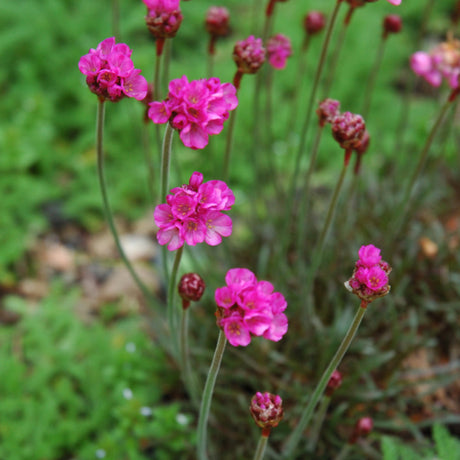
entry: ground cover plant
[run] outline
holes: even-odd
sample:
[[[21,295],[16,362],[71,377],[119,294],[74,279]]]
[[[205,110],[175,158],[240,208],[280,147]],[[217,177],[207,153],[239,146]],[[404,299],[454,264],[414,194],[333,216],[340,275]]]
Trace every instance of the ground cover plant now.
[[[2,245],[0,250],[1,348],[0,458],[17,459],[110,458],[119,459],[168,459],[459,458],[459,356],[459,200],[458,77],[460,73],[459,2],[361,0],[224,2],[135,0],[98,2],[45,0],[27,3],[27,21],[18,6],[7,2],[0,7],[3,93],[0,168]]]

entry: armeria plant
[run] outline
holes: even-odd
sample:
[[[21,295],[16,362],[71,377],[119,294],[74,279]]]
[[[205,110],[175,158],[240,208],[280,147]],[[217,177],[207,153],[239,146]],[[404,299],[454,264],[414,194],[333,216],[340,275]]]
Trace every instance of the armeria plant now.
[[[216,61],[216,41],[229,36],[233,4],[208,8],[201,27],[209,56],[206,76],[194,80],[184,67],[178,77],[169,80],[166,96],[162,96],[159,64],[166,38],[180,41],[180,29],[187,21],[187,13],[200,2],[183,3],[178,0],[142,0],[147,8],[145,23],[156,41],[156,70],[152,89],[132,61],[129,45],[107,38],[80,59],[79,66],[88,86],[98,99],[97,140],[98,169],[105,213],[121,257],[151,306],[167,318],[168,338],[163,344],[181,370],[184,386],[197,416],[196,458],[224,458],[212,441],[216,431],[208,429],[231,421],[237,401],[244,400],[262,434],[252,450],[244,453],[244,458],[262,459],[268,450],[275,459],[305,458],[317,450],[336,392],[349,375],[339,370],[371,302],[390,293],[390,264],[382,259],[380,245],[387,258],[398,260],[396,243],[411,208],[409,204],[434,138],[449,108],[456,101],[459,90],[460,45],[452,36],[431,50],[414,52],[409,62],[414,72],[435,88],[445,80],[451,91],[412,171],[408,171],[408,182],[399,185],[406,191],[401,202],[396,204],[387,235],[375,234],[375,244],[356,242],[357,237],[372,231],[352,230],[349,243],[336,235],[342,222],[335,223],[335,214],[354,213],[346,180],[351,159],[355,157],[354,176],[361,172],[364,156],[384,133],[373,133],[366,121],[376,115],[370,100],[378,89],[383,47],[388,36],[401,31],[401,18],[393,13],[382,18],[381,46],[368,79],[359,83],[364,89],[364,115],[353,111],[358,104],[323,91],[334,88],[323,77],[329,66],[329,79],[346,78],[336,67],[347,46],[340,42],[341,56],[334,52],[328,64],[329,47],[342,4],[349,4],[344,20],[347,30],[353,27],[350,14],[376,0],[337,0],[320,4],[331,11],[309,11],[299,21],[299,35],[304,38],[296,49],[290,37],[275,31],[277,13],[290,2],[269,0],[258,11],[265,18],[261,31],[253,30],[249,36],[233,21],[235,43],[227,58],[234,73],[232,84],[217,77],[224,47]],[[158,177],[160,188],[152,218],[158,244],[163,247],[163,279],[167,289],[166,299],[148,291],[124,253],[110,208],[103,166],[103,118],[105,101],[116,102],[127,97],[146,103],[148,118],[156,125],[165,124]],[[355,251],[359,257],[344,288],[360,298],[356,314],[320,355],[320,377],[313,383],[310,375],[298,377],[288,369],[309,333],[318,340],[331,331],[328,317],[318,307],[331,300],[333,308],[342,311],[342,293],[331,286],[343,284],[344,279],[328,279],[324,285],[322,270],[333,252],[338,264]],[[286,143],[299,123],[287,123],[278,115],[275,101],[276,82],[266,62],[282,76],[297,54],[298,75],[306,74],[310,94],[303,94],[304,84],[299,84],[287,118],[303,121],[293,146],[288,144],[289,158],[281,167],[274,155],[273,132],[283,128]],[[216,385],[227,341],[236,355],[251,363],[256,352],[268,362],[258,363],[264,377],[233,387],[228,384],[229,371],[222,372]],[[331,127],[328,148],[337,183],[317,212],[315,186],[322,152],[320,141],[326,127]],[[189,319],[202,325],[201,344],[218,334],[217,343],[207,376],[199,375],[201,366],[194,364],[197,337],[189,336]],[[361,418],[347,441],[330,449],[344,459],[357,441],[372,430],[372,418]],[[214,391],[225,386],[226,421],[211,416]],[[255,74],[253,108],[241,84],[244,74]],[[235,123],[236,110],[251,112],[251,126],[246,131]],[[226,130],[225,150],[217,156],[207,146]],[[231,155],[233,141],[252,146],[249,155]],[[255,235],[242,257],[238,239],[249,233]],[[303,397],[290,392],[289,378],[302,382]],[[186,246],[188,270],[177,283],[182,255]],[[247,226],[250,222],[274,234],[266,245],[264,232]],[[267,446],[271,429],[279,425],[273,447]],[[206,162],[206,174],[191,168],[190,164]],[[255,181],[257,193],[244,192],[245,183]],[[366,221],[374,228],[373,209],[366,209]],[[170,189],[170,177],[183,177]],[[172,269],[168,268],[169,253],[175,254]],[[264,177],[264,164],[270,164],[270,174]],[[309,60],[315,44],[317,61]],[[182,144],[174,147],[175,130]],[[337,152],[337,143],[344,152],[343,162]],[[402,5],[402,0],[386,0],[393,5]],[[361,193],[354,180],[353,193]],[[368,316],[378,315],[371,306]],[[283,372],[270,373],[278,365]],[[249,437],[252,429],[242,428]],[[311,121],[314,110],[319,119]],[[317,130],[312,142],[310,131]],[[262,387],[270,392],[257,391]]]

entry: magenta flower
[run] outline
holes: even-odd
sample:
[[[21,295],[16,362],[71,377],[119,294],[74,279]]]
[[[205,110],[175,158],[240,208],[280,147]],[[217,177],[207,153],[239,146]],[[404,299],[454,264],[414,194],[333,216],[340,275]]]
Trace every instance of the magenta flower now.
[[[131,54],[131,50],[126,44],[122,43],[115,44],[115,37],[104,39],[95,49],[90,49],[88,54],[81,57],[78,65],[80,70],[86,77],[86,82],[90,90],[102,100],[109,100],[115,103],[126,96],[141,100],[145,98],[148,89],[148,85],[146,79],[140,75],[140,70],[134,68],[134,64],[130,58]]]
[[[208,145],[208,136],[218,134],[222,131],[224,121],[228,119],[230,111],[235,109],[238,104],[235,87],[229,83],[221,84],[218,78],[196,80],[189,82],[185,75],[181,78],[173,80],[169,83],[169,92],[167,98],[163,101],[149,103],[148,117],[155,123],[164,123],[169,122],[173,128],[177,129],[184,145],[193,149],[201,149]]]
[[[147,15],[145,19],[147,27],[153,36],[157,38],[171,38],[175,36],[181,24],[183,17],[179,4],[179,0],[143,0],[143,1],[147,8]]]
[[[386,261],[382,260],[380,253],[380,249],[372,245],[362,246],[358,252],[359,258],[355,265],[352,276],[345,284],[347,289],[357,295],[362,301],[363,307],[377,298],[386,295],[390,290],[389,281],[388,277],[391,271],[391,267]]]
[[[218,326],[223,330],[230,344],[234,346],[247,346],[251,340],[251,335],[260,336],[273,341],[279,341],[287,331],[288,323],[287,316],[283,313],[287,306],[286,300],[282,294],[274,291],[273,285],[266,281],[258,281],[255,275],[250,270],[242,268],[228,270],[225,279],[227,285],[215,290],[215,299],[218,309],[216,314]]]
[[[222,181],[214,180],[203,183],[203,175],[198,172],[193,172],[188,184],[172,189],[166,198],[167,203],[158,205],[154,212],[154,221],[159,228],[157,239],[160,245],[168,244],[168,250],[172,251],[182,247],[184,243],[193,246],[199,243],[205,242],[213,247],[221,243],[223,237],[231,236],[232,231],[232,223],[231,218],[220,211],[230,210],[234,202],[234,195],[230,188]]]
[[[291,40],[286,36],[282,34],[278,34],[268,39],[266,50],[269,64],[274,68],[280,70],[285,68],[288,57],[292,55],[292,51]]]
[[[460,73],[460,41],[452,39],[435,47],[428,53],[420,51],[413,54],[410,59],[410,64],[412,69],[415,73],[423,78],[431,85],[435,87],[441,86],[443,77],[452,89],[458,88],[458,81]]]
[[[394,5],[396,5],[396,6],[401,4],[402,0],[386,0],[390,3]]]

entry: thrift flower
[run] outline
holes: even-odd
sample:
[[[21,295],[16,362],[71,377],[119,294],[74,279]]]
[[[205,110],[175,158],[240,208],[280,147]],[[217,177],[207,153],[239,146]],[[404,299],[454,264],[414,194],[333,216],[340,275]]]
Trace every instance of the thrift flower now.
[[[268,430],[277,426],[282,419],[284,414],[281,397],[267,392],[263,393],[257,392],[251,400],[250,409],[251,414],[256,424],[263,429]]]
[[[147,94],[148,86],[146,79],[140,75],[140,70],[134,68],[134,64],[130,58],[132,52],[126,44],[122,43],[115,44],[115,38],[111,37],[106,39],[99,43],[96,49],[90,49],[88,54],[81,57],[78,65],[80,70],[86,77],[86,82],[91,92],[95,94],[102,100],[109,100],[115,103],[126,96],[140,100],[144,99]]]
[[[345,153],[345,164],[348,164],[349,159],[353,149],[358,147],[364,135],[366,129],[364,120],[360,115],[349,112],[346,112],[336,115],[332,121],[332,133],[334,138],[346,152]]]
[[[275,292],[272,284],[267,281],[259,281],[250,270],[242,268],[228,270],[225,278],[226,286],[216,289],[215,294],[215,300],[218,307],[216,314],[218,326],[223,330],[230,344],[234,346],[247,346],[251,340],[251,335],[260,336],[273,341],[279,341],[287,331],[288,323],[287,316],[283,313],[287,306],[285,299],[281,293]]]
[[[332,123],[335,117],[339,114],[340,102],[329,98],[327,98],[320,103],[316,112],[319,118],[319,123],[321,127],[324,127],[326,123]]]
[[[179,0],[143,0],[143,1],[147,8],[147,15],[145,18],[146,24],[151,34],[158,39],[171,38],[175,36],[181,24],[183,17],[179,4]]]
[[[266,52],[263,46],[261,38],[256,38],[252,35],[247,38],[247,39],[237,42],[234,47],[233,54],[233,60],[236,62],[239,72],[243,74],[247,73],[251,74],[256,73],[265,61],[266,56]]]
[[[181,78],[173,80],[169,83],[169,92],[167,98],[163,101],[154,101],[149,104],[148,116],[155,124],[169,122],[173,128],[177,129],[184,145],[193,149],[203,149],[208,143],[208,136],[218,134],[222,131],[224,121],[228,119],[230,111],[235,109],[238,104],[235,87],[229,83],[221,84],[219,78],[214,78],[189,81],[185,75]]]
[[[230,15],[228,9],[224,7],[212,6],[208,10],[206,15],[205,24],[206,29],[211,36],[218,37],[224,36],[228,35],[229,31],[229,23]]]
[[[285,68],[288,57],[292,55],[292,49],[291,42],[289,38],[282,34],[278,34],[268,39],[266,50],[269,64],[274,68],[280,70]]]
[[[451,89],[456,89],[458,86],[458,80],[460,73],[460,40],[451,39],[436,46],[428,53],[420,51],[413,54],[410,59],[410,64],[413,71],[418,75],[425,79],[432,86],[437,87],[441,85],[443,77],[447,81]]]
[[[388,277],[391,271],[391,267],[386,261],[382,260],[379,249],[372,245],[362,246],[358,253],[359,258],[355,265],[352,276],[345,284],[346,288],[358,296],[363,302],[362,306],[365,307],[369,303],[379,297],[385,296],[390,290],[389,281]]]
[[[231,209],[235,199],[232,190],[222,181],[214,180],[203,183],[203,175],[198,172],[193,172],[188,184],[172,189],[166,198],[167,203],[158,205],[154,212],[154,221],[159,228],[157,239],[160,245],[168,244],[168,250],[172,251],[182,247],[184,243],[192,246],[204,242],[212,246],[220,244],[223,237],[231,236],[232,230],[232,223],[231,218],[221,212]]]
[[[198,274],[194,273],[187,273],[182,276],[179,282],[178,287],[178,292],[183,301],[182,304],[183,308],[185,309],[189,307],[191,301],[199,301],[204,293],[205,287],[205,283],[203,279]]]
[[[305,17],[303,23],[305,31],[308,35],[314,35],[318,33],[324,29],[326,21],[324,14],[318,11],[310,11]]]

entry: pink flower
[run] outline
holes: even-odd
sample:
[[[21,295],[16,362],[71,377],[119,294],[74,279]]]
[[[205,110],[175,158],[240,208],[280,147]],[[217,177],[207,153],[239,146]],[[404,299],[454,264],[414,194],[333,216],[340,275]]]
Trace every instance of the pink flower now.
[[[169,83],[169,93],[165,101],[157,102],[150,102],[148,116],[155,123],[164,123],[169,121],[172,127],[178,130],[183,144],[193,149],[203,149],[209,142],[208,136],[218,134],[222,131],[224,121],[228,119],[230,111],[235,109],[238,104],[235,87],[229,83],[221,84],[218,78],[196,80],[189,82],[186,75],[179,79],[173,80]]]
[[[145,19],[148,29],[155,38],[171,38],[175,36],[181,24],[183,17],[179,4],[179,0],[143,0],[143,1],[147,8],[147,15]]]
[[[251,400],[250,409],[251,414],[256,424],[261,428],[265,430],[269,430],[274,427],[278,426],[283,417],[284,413],[282,405],[282,399],[279,395],[275,395],[267,392],[263,393],[257,392]]]
[[[352,276],[345,284],[346,288],[351,292],[358,296],[362,301],[362,307],[364,308],[372,301],[389,293],[390,289],[388,277],[391,271],[391,267],[386,261],[382,260],[380,253],[380,249],[372,245],[362,246],[358,252],[359,258],[355,265]]]
[[[292,49],[291,42],[289,38],[282,34],[277,34],[269,39],[266,47],[268,59],[269,64],[276,69],[280,70],[285,68],[288,57],[292,55]]]
[[[216,314],[218,326],[223,330],[230,344],[234,346],[245,346],[250,343],[251,335],[260,336],[273,341],[279,341],[287,331],[288,327],[287,316],[283,313],[286,308],[287,304],[282,294],[274,291],[273,285],[266,281],[258,281],[254,274],[250,270],[242,268],[228,270],[225,279],[227,285],[215,290],[215,299],[218,309]]]
[[[249,74],[256,73],[265,61],[266,52],[261,38],[256,38],[252,35],[247,38],[247,39],[239,41],[235,44],[233,52],[233,59],[237,66],[239,72],[243,74],[247,73]]]
[[[168,244],[168,250],[172,251],[182,247],[184,243],[192,246],[204,242],[212,246],[220,244],[223,237],[231,236],[232,228],[232,222],[230,217],[222,213],[223,210],[230,210],[234,202],[234,194],[223,181],[212,181],[204,183],[202,173],[194,172],[188,184],[172,189],[166,199],[167,203],[158,205],[154,212],[154,221],[159,228],[157,239],[160,245]]]
[[[437,87],[441,85],[443,77],[451,88],[454,89],[458,88],[458,80],[460,73],[460,41],[452,39],[436,46],[428,53],[421,51],[414,53],[410,59],[410,64],[413,71],[418,75],[425,79],[432,86]]]
[[[81,57],[78,65],[80,70],[86,77],[86,82],[90,90],[102,100],[109,100],[115,103],[126,96],[140,100],[144,99],[147,94],[148,86],[146,79],[140,75],[140,70],[134,68],[134,64],[130,58],[131,54],[130,48],[124,43],[115,44],[115,37],[104,39],[95,49],[90,49],[88,54]]]
[[[390,3],[394,5],[396,5],[396,6],[401,4],[402,0],[386,0]]]

